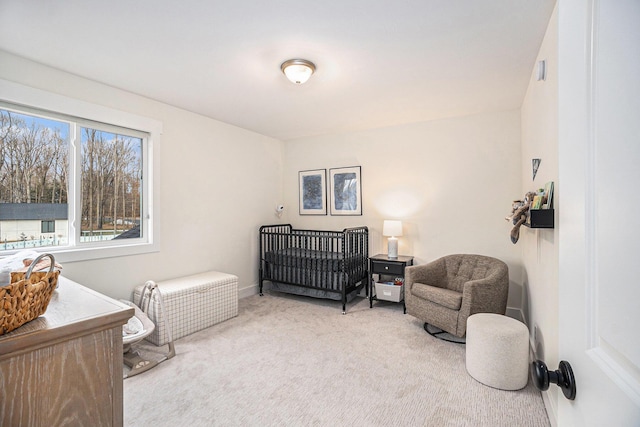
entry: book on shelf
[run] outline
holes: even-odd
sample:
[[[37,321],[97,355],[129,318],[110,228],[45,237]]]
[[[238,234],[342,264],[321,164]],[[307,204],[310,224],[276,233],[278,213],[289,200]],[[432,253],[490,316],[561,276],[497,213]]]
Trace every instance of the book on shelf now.
[[[541,209],[542,202],[543,196],[539,195],[535,195],[533,199],[531,209],[538,210],[536,209]]]
[[[545,183],[544,192],[544,203],[543,203],[541,208],[544,209],[549,209],[553,208],[553,199],[554,185],[553,181],[552,181]]]

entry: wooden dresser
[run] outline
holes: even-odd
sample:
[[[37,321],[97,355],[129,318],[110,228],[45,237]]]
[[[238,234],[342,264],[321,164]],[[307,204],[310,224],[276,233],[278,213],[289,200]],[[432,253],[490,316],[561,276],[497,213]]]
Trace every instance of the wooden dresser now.
[[[7,334],[0,336],[0,426],[123,426],[123,354],[122,327],[133,314],[134,309],[63,277],[59,277],[59,285],[44,315]]]

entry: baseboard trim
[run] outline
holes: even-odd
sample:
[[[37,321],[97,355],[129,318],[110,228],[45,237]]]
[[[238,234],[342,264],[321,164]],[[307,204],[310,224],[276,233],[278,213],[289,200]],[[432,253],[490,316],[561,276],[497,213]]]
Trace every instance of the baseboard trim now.
[[[526,324],[522,310],[520,308],[508,307],[507,306],[506,312],[505,314],[509,317],[511,317],[522,322]]]
[[[554,411],[552,406],[551,403],[548,391],[541,391],[542,399],[543,399],[543,403],[545,407],[549,421],[550,421],[551,427],[558,427],[557,419],[557,415]]]
[[[255,295],[259,293],[259,288],[258,284],[254,284],[243,288],[238,289],[238,298],[240,299]]]
[[[557,414],[554,409],[553,405],[551,404],[551,400],[550,395],[548,390],[544,391],[540,391],[543,402],[551,427],[558,427]],[[529,338],[530,346],[530,363],[538,359],[535,349],[535,343],[530,333],[530,340]],[[527,323],[523,321],[525,324]]]

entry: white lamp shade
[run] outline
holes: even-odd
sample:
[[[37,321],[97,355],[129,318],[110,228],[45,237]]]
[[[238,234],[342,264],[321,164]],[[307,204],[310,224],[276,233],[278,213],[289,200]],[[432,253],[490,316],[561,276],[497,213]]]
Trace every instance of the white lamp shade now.
[[[402,221],[398,220],[385,220],[383,224],[383,235],[386,236],[398,237],[403,235],[402,230]]]

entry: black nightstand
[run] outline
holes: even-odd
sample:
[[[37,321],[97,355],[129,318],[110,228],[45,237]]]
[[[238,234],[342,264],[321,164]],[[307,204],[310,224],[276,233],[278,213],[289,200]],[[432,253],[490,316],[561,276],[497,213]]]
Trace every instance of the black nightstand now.
[[[374,293],[374,284],[373,275],[376,274],[388,275],[396,277],[404,277],[405,267],[413,265],[413,256],[399,256],[396,258],[390,258],[385,254],[379,254],[369,257],[369,265],[370,279],[369,288],[370,308],[372,308],[374,300],[378,300],[377,296]],[[403,297],[402,300],[404,312],[406,314],[406,306]]]

